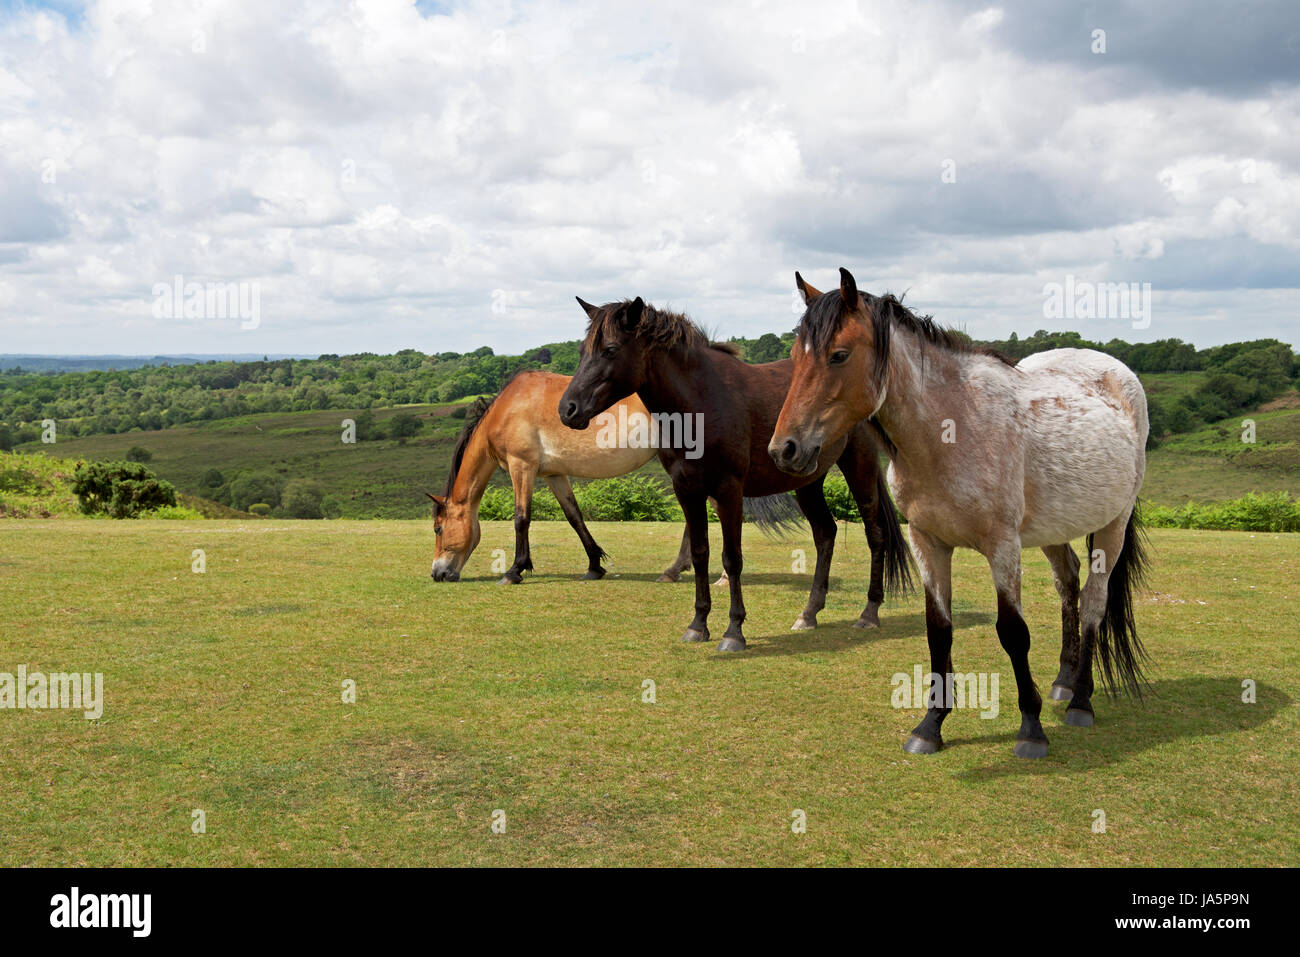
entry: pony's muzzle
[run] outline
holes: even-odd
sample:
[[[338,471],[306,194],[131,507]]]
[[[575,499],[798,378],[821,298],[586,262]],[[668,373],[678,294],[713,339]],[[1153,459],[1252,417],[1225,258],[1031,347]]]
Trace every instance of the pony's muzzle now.
[[[435,563],[432,569],[431,576],[435,582],[455,582],[459,580],[459,573],[457,570]]]
[[[778,468],[790,474],[803,475],[816,471],[822,446],[817,444],[802,443],[792,437],[781,440],[774,438],[768,447],[769,454]]]
[[[577,400],[572,399],[562,404],[559,413],[561,423],[567,427],[580,430],[586,428],[588,421],[583,421]]]

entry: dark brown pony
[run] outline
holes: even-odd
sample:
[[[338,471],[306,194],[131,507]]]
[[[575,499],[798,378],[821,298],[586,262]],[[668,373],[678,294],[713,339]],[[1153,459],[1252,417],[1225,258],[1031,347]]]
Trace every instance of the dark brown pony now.
[[[730,581],[730,621],[718,651],[740,651],[746,646],[742,628],[746,615],[741,592],[742,500],[795,491],[797,503],[812,528],[817,554],[813,588],[794,630],[814,627],[824,604],[837,525],[822,494],[824,478],[831,465],[839,464],[863,518],[872,555],[869,602],[855,626],[867,628],[878,625],[878,609],[886,593],[910,588],[909,552],[879,467],[877,446],[866,424],[823,448],[815,471],[796,477],[777,469],[766,449],[793,375],[790,359],[754,366],[739,359],[731,347],[713,342],[686,316],[646,306],[641,298],[598,307],[578,300],[590,319],[577,371],[559,402],[560,421],[574,429],[586,429],[594,416],[620,398],[637,393],[653,415],[660,416],[659,455],[685,513],[696,583],[695,616],[681,640],[708,641],[707,619],[711,606],[708,575],[707,499],[714,498],[723,536],[723,567]],[[686,416],[698,416],[703,440],[688,448],[680,429]]]

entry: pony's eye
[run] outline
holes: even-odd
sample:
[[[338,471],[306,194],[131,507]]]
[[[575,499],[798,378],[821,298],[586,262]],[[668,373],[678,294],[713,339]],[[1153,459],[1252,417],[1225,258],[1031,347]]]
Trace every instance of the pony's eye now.
[[[618,347],[614,345],[606,346],[602,351],[602,355],[606,358],[611,358],[615,357],[618,351]]]
[[[839,365],[844,363],[848,360],[850,353],[846,350],[837,350],[829,356],[829,363],[832,365]]]
[[[440,524],[435,527],[435,535],[442,535],[442,528]]]

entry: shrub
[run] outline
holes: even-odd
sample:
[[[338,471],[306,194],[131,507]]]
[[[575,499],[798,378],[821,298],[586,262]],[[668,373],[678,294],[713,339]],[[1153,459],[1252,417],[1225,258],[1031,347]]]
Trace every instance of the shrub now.
[[[839,474],[829,474],[826,479],[824,485],[824,493],[827,504],[836,520],[861,523],[861,517],[856,503],[844,477]]]
[[[273,509],[268,503],[255,503],[249,506],[248,511],[255,515],[264,517],[269,515]]]
[[[420,433],[423,423],[412,413],[404,411],[393,415],[388,423],[388,429],[391,436],[398,439],[405,439]]]
[[[1260,494],[1252,493],[1238,499],[1210,504],[1189,503],[1176,508],[1161,506],[1145,506],[1142,511],[1143,521],[1151,527],[1266,532],[1300,532],[1300,503],[1285,492]]]
[[[144,464],[125,462],[99,462],[95,463],[81,463],[74,474],[73,489],[83,513],[89,515],[105,513],[115,518],[132,517],[142,511],[160,507],[176,505],[176,493],[172,484],[159,480]]]
[[[224,475],[217,469],[213,468],[205,471],[200,480],[199,484],[201,488],[210,489],[217,489],[225,483]]]
[[[125,457],[127,462],[144,463],[151,461],[153,457],[151,451],[139,446],[132,446],[127,452]]]
[[[107,511],[110,517],[119,519],[136,517],[145,512],[169,506],[177,506],[175,488],[167,482],[150,477],[142,480],[127,479],[114,483],[111,497],[108,504]]]
[[[575,494],[580,508],[589,521],[667,521],[680,520],[682,513],[673,495],[658,482],[644,475],[629,475],[623,477],[593,481],[577,489]]]
[[[284,485],[284,480],[278,476],[267,472],[251,472],[239,476],[230,483],[230,506],[247,512],[252,504],[262,502],[275,507],[279,506]]]
[[[282,511],[290,517],[298,519],[321,519],[325,517],[321,507],[325,492],[318,483],[309,479],[294,479],[285,487],[281,502]]]

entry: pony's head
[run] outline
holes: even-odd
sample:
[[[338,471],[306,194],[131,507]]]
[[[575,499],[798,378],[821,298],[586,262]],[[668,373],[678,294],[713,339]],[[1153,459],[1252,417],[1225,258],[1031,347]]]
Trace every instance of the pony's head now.
[[[647,358],[647,338],[638,334],[646,312],[645,302],[638,296],[635,300],[610,303],[600,307],[576,299],[589,318],[589,327],[582,346],[579,365],[561,398],[558,409],[561,422],[570,428],[585,429],[597,414],[637,391],[645,381]]]
[[[470,441],[491,404],[490,400],[478,399],[467,413],[466,421],[453,452],[444,495],[436,495],[426,492],[431,501],[435,535],[435,551],[431,574],[435,581],[458,581],[462,569],[479,543],[481,533],[478,515],[479,500],[465,493],[454,494]]]
[[[432,565],[431,577],[436,581],[454,582],[459,580],[461,570],[479,543],[481,531],[478,516],[477,502],[472,506],[466,501],[454,502],[447,496],[436,496],[426,492],[431,501],[435,535],[435,553]]]
[[[841,267],[841,289],[822,294],[796,273],[796,284],[806,306],[792,349],[793,379],[767,450],[778,467],[795,475],[811,474],[817,469],[821,449],[843,437],[859,421],[875,414],[886,397],[891,309],[896,299],[861,296],[852,275]]]

